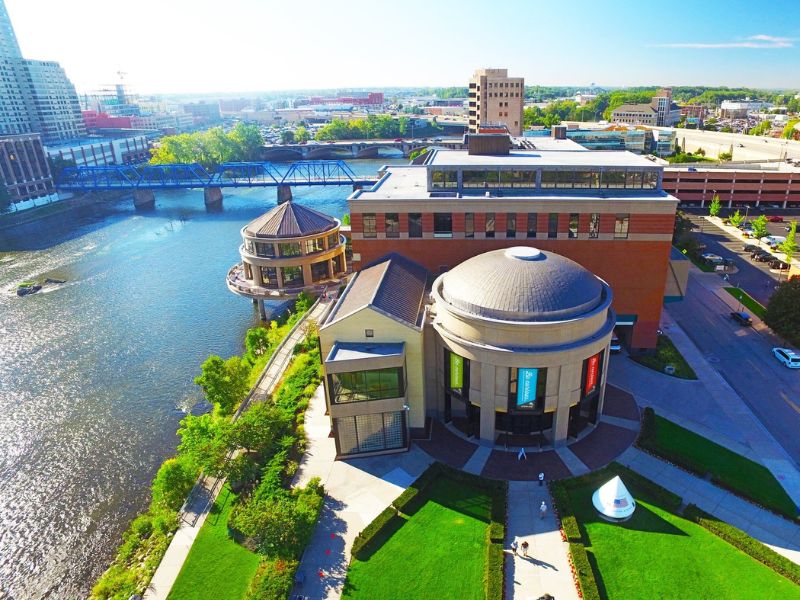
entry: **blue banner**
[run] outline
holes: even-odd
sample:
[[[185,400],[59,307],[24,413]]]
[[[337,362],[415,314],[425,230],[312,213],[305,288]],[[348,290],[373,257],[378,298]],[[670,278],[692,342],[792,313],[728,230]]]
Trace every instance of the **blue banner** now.
[[[538,369],[532,368],[518,368],[517,395],[517,407],[533,408],[529,405],[536,402],[538,374]]]

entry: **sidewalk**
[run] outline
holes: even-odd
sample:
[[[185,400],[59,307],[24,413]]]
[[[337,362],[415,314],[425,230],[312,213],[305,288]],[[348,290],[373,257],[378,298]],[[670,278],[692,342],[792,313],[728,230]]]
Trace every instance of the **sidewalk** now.
[[[729,492],[631,446],[617,461],[673,492],[681,496],[686,504],[692,503],[707,512],[745,532],[794,562],[800,564],[800,527],[785,519],[752,504]]]
[[[559,600],[578,600],[578,595],[571,573],[568,544],[563,541],[552,510],[552,501],[547,488],[533,481],[510,481],[509,486],[509,496],[506,539],[505,581],[506,598],[517,600],[535,600],[547,593]],[[529,543],[528,556],[524,558],[520,547],[516,555],[508,548],[515,539],[520,546],[524,540]],[[543,500],[548,507],[545,519],[540,519],[539,508]]]
[[[224,482],[202,476],[189,495],[189,501],[180,514],[180,525],[143,596],[144,600],[165,600],[172,588],[199,532]],[[310,321],[320,319],[334,300],[330,298],[320,302],[304,316],[289,336],[283,340],[268,364],[266,370],[248,399],[243,404],[263,401],[274,391],[291,359],[295,346],[305,337],[305,324]]]

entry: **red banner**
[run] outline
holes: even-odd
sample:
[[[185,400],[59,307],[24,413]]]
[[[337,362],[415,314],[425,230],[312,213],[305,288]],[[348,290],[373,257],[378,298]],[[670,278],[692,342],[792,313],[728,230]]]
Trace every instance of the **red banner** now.
[[[600,352],[588,359],[584,396],[593,392],[596,388],[598,381],[599,364],[600,358]]]

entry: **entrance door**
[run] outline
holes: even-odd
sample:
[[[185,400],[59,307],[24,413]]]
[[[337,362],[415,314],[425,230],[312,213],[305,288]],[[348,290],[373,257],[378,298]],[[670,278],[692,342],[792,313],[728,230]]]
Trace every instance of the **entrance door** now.
[[[446,392],[445,395],[444,418],[444,422],[448,423],[452,421],[452,399],[451,394]]]
[[[466,406],[467,417],[471,434],[478,439],[480,436],[480,408],[467,401]]]

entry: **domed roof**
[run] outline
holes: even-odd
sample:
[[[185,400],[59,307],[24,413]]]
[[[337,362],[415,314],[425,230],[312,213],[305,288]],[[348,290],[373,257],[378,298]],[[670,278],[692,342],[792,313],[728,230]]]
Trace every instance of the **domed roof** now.
[[[442,276],[441,294],[445,301],[458,309],[483,317],[511,321],[551,321],[568,319],[587,313],[604,302],[608,288],[599,278],[572,260],[554,253],[523,246],[487,252],[465,261]]]
[[[280,204],[251,222],[245,226],[245,233],[258,238],[297,238],[324,232],[337,227],[337,220],[320,212],[291,201],[288,201]]]

